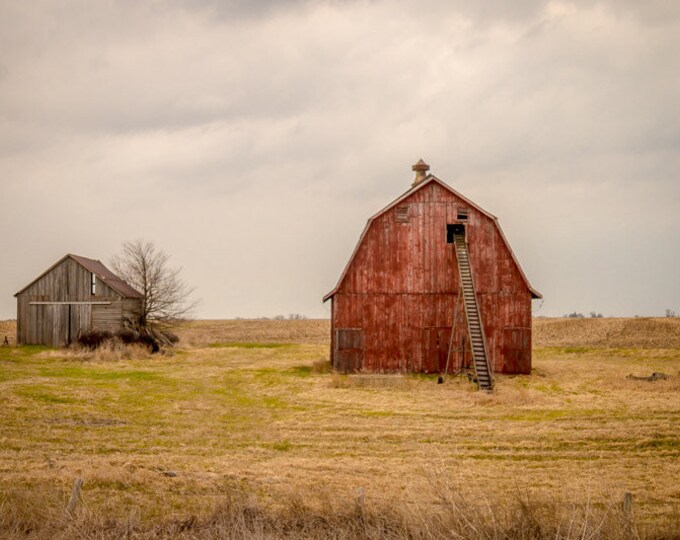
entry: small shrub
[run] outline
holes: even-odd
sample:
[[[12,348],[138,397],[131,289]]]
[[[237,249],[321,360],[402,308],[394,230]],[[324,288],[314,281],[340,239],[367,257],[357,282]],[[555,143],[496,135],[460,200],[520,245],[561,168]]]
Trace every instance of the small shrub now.
[[[82,334],[76,342],[80,345],[91,350],[98,350],[105,346],[114,347],[119,344],[124,345],[141,345],[147,348],[153,353],[159,352],[161,341],[150,333],[140,333],[130,329],[126,329],[117,332],[114,334],[108,331],[95,330]]]
[[[99,348],[106,342],[114,337],[112,333],[108,331],[93,330],[85,333],[80,336],[77,341],[80,345],[88,348],[93,350]]]
[[[172,331],[165,329],[158,332],[170,343],[174,345],[178,343],[179,341],[179,336],[172,332]]]
[[[124,344],[130,344],[137,343],[140,337],[139,333],[133,330],[129,329],[125,329],[120,331],[116,333],[116,337]]]

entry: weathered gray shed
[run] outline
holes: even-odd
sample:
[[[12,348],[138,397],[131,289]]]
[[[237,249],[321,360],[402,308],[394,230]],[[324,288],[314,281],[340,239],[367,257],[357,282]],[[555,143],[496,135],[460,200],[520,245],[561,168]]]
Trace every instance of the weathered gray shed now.
[[[15,294],[17,301],[17,344],[42,344],[50,346],[63,346],[75,341],[83,333],[94,330],[118,331],[133,325],[140,312],[143,295],[114,274],[99,261],[71,254],[67,254],[37,278]]]

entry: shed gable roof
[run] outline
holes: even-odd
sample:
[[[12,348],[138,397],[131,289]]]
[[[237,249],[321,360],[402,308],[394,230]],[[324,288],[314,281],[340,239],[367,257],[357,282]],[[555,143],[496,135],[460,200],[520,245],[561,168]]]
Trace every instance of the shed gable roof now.
[[[411,188],[391,203],[369,218],[357,244],[334,289],[324,296],[323,303],[336,294],[343,282],[356,256],[360,246],[361,246],[374,220],[381,216],[396,206],[419,190],[432,183],[436,183],[454,195],[462,200],[467,204],[492,220],[500,236],[508,250],[522,278],[532,295],[532,298],[542,298],[542,294],[532,287],[503,232],[498,221],[497,217],[485,210],[475,203],[455,190],[447,184],[433,175],[428,175],[424,180]]]
[[[32,281],[20,290],[14,296],[16,297],[64,261],[69,258],[73,259],[77,263],[93,274],[104,283],[123,297],[126,298],[142,298],[143,294],[132,287],[106,267],[100,261],[72,254],[67,254]]]

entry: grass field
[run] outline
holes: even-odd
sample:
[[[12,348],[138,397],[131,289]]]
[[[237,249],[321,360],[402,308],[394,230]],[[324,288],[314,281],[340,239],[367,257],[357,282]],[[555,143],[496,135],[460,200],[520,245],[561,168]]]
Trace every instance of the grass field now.
[[[233,537],[386,538],[479,537],[680,538],[680,320],[649,319],[535,320],[533,375],[498,378],[494,394],[477,393],[466,379],[453,378],[438,386],[434,376],[344,376],[328,372],[328,321],[195,321],[182,328],[179,347],[165,355],[151,355],[140,349],[107,350],[95,353],[28,347],[0,347],[0,537]],[[75,478],[84,479],[81,501],[71,517],[63,514]],[[625,492],[633,493],[632,523],[619,506]],[[653,382],[626,378],[630,374],[642,376],[664,371],[670,378]],[[0,334],[13,331],[11,323],[2,323]]]

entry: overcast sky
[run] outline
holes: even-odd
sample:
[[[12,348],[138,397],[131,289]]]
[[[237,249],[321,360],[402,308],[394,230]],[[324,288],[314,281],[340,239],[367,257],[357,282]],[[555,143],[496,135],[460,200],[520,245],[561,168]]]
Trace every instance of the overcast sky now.
[[[217,1],[0,1],[0,318],[16,317],[14,293],[69,251],[108,263],[124,241],[143,237],[169,253],[202,300],[198,318],[252,317],[294,313],[327,318],[330,308],[320,300],[335,284],[368,218],[406,190],[412,179],[411,165],[421,157],[431,165],[432,172],[498,218],[528,277],[546,299],[533,302],[536,316],[595,310],[607,316],[662,315],[667,307],[680,312],[680,10],[676,1],[547,2],[533,1]]]

